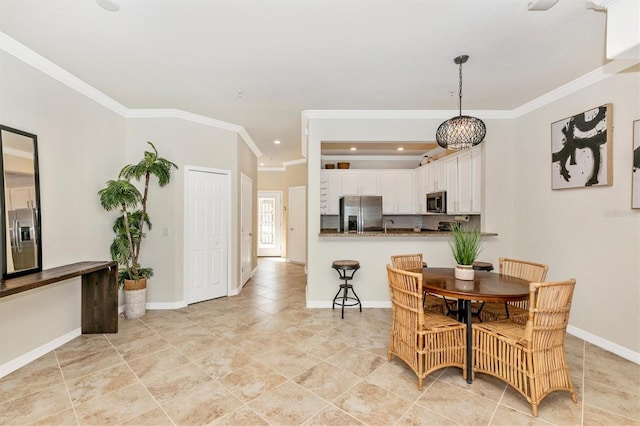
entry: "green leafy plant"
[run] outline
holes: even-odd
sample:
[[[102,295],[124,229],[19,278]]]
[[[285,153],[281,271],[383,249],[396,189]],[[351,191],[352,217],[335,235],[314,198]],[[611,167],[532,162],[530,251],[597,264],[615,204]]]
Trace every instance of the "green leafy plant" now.
[[[139,259],[142,241],[146,235],[144,226],[151,231],[152,225],[147,210],[147,203],[150,179],[155,175],[161,188],[170,182],[172,168],[178,168],[174,163],[158,156],[157,150],[152,143],[148,142],[153,151],[145,151],[143,159],[136,164],[125,165],[121,170],[117,180],[108,180],[106,187],[98,192],[102,206],[106,211],[119,210],[121,215],[114,222],[113,229],[115,236],[110,248],[112,259],[120,264],[118,280],[121,286],[125,280],[135,280],[152,277],[154,271],[150,268],[143,268],[139,263]],[[130,180],[144,181],[144,188],[142,194]]]
[[[449,243],[452,251],[453,256],[457,264],[462,265],[472,265],[472,264],[479,254],[481,250],[481,234],[479,229],[474,227],[467,229],[463,228],[461,224],[456,222],[449,225],[452,233],[452,239]]]

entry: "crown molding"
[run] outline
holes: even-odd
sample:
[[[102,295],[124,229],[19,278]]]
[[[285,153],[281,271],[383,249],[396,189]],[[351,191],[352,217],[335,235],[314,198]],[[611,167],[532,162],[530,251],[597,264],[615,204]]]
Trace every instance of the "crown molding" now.
[[[307,162],[306,158],[302,158],[300,159],[292,160],[283,162],[283,165],[286,167],[301,164],[306,164]]]
[[[262,153],[248,133],[244,128],[245,127],[241,127],[241,129],[238,133],[248,147],[254,154],[257,158],[261,157]]]
[[[245,129],[241,126],[223,121],[177,109],[128,109],[126,118],[171,118],[180,119],[224,130],[235,132],[240,136],[251,151],[259,158],[262,154],[261,152]]]
[[[308,110],[302,111],[303,125],[307,119],[441,119],[445,120],[454,116],[459,115],[459,110],[454,110]],[[465,114],[487,119],[508,119],[512,118],[512,111],[508,110],[464,110]],[[302,129],[307,129],[304,125]]]
[[[242,128],[241,126],[192,113],[177,109],[128,109],[126,116],[128,118],[175,118],[225,130],[227,130],[238,133]]]
[[[0,30],[0,49],[19,60],[27,64],[85,96],[119,115],[125,117],[127,108],[65,70],[9,36]]]
[[[618,1],[619,0],[586,0],[586,7],[589,8],[596,10],[607,10],[610,6]]]
[[[541,96],[513,110],[513,118],[517,118],[547,105],[601,81],[626,69],[638,63],[638,60],[613,60],[603,66],[580,77]]]
[[[286,171],[286,167],[258,167],[258,171],[261,172],[284,172]]]
[[[262,153],[245,129],[241,126],[176,109],[129,109],[42,56],[1,31],[0,32],[0,50],[20,60],[56,80],[119,115],[126,118],[176,118],[234,132],[238,134],[256,157],[260,157]]]

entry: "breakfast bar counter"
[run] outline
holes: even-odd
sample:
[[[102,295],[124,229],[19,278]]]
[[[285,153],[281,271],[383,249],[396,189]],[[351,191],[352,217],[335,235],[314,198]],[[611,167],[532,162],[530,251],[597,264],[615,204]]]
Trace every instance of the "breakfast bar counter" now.
[[[451,232],[447,231],[429,230],[423,229],[419,232],[417,232],[412,229],[404,229],[395,228],[391,229],[388,229],[386,233],[383,231],[367,231],[359,234],[354,232],[349,233],[339,232],[334,229],[323,229],[319,234],[320,237],[360,238],[369,238],[376,237],[381,238],[400,237],[415,238],[434,237],[438,238],[451,236]],[[481,236],[497,236],[497,233],[489,233],[483,232]]]

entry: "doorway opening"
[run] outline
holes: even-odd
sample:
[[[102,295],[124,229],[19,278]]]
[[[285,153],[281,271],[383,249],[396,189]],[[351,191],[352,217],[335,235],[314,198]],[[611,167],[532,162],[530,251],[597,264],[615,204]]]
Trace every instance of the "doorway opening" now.
[[[283,252],[282,247],[282,191],[258,191],[258,257],[281,257]]]

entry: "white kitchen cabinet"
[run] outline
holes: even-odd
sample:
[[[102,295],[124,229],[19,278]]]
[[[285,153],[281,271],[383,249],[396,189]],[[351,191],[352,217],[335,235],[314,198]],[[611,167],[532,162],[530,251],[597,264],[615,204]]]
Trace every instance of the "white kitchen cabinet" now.
[[[320,209],[322,215],[339,215],[339,198],[341,194],[341,175],[339,171],[333,170],[321,170],[320,195]]]
[[[8,210],[12,210],[22,208],[35,208],[35,186],[29,186],[27,187],[19,187],[9,188],[8,206]]]
[[[428,164],[429,176],[429,192],[443,191],[447,189],[447,173],[445,165],[442,161],[437,161],[432,163]]]
[[[472,210],[471,206],[472,202],[472,170],[471,151],[465,151],[457,157],[458,179],[458,207],[457,212],[462,213],[470,213]]]
[[[443,160],[446,172],[447,180],[447,214],[454,214],[458,212],[459,205],[458,190],[458,176],[457,155]]]
[[[481,163],[481,150],[479,147],[463,151],[445,160],[447,180],[447,214],[460,214],[481,213],[481,182],[482,176]]]
[[[378,195],[377,172],[369,170],[365,171],[352,170],[350,171],[345,171],[341,172],[342,186],[341,195]]]
[[[482,152],[480,148],[477,148],[472,151],[472,184],[471,194],[472,198],[471,203],[471,213],[475,213],[480,214],[482,210]]]
[[[426,194],[431,191],[429,187],[429,165],[425,165],[420,167],[416,169],[415,182],[416,180],[415,188],[416,212],[421,214],[426,213]]]
[[[415,179],[416,173],[412,170],[395,170],[391,171],[380,171],[378,174],[378,195],[383,196],[383,214],[416,214],[416,206],[414,201],[415,193]]]

